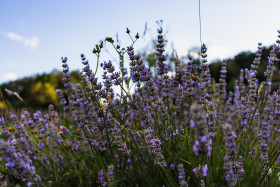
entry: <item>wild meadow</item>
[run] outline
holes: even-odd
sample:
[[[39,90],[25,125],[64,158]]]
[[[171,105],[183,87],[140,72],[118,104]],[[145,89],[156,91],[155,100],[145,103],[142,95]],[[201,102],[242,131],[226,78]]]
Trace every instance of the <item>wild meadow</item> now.
[[[157,56],[156,73],[145,64],[141,55],[137,54],[134,45],[139,38],[138,33],[135,37],[127,28],[127,33],[132,45],[120,47],[112,38],[107,37],[104,42],[113,46],[118,56],[118,65],[109,60],[100,63],[100,55],[104,48],[102,42],[96,45],[92,52],[96,55],[96,62],[89,62],[85,55],[81,55],[82,68],[80,83],[73,84],[70,80],[70,70],[65,56],[61,58],[62,63],[64,89],[56,91],[61,105],[71,114],[67,119],[61,118],[54,105],[49,105],[49,110],[44,112],[37,111],[33,113],[25,111],[20,116],[10,113],[8,118],[0,118],[1,129],[0,142],[1,163],[0,168],[1,186],[106,186],[228,186],[280,186],[280,89],[272,90],[272,79],[274,68],[279,62],[280,40],[276,41],[270,52],[266,69],[264,73],[265,81],[260,82],[256,77],[262,61],[262,43],[256,46],[255,58],[251,63],[251,69],[241,69],[239,78],[235,82],[233,91],[227,90],[227,59],[222,62],[219,81],[215,81],[211,76],[207,59],[207,47],[202,43],[199,63],[194,62],[192,58],[182,61],[175,55],[171,64],[174,70],[171,75],[165,52],[165,40],[162,29],[159,27],[155,55]],[[100,71],[104,72],[102,78],[95,75]]]

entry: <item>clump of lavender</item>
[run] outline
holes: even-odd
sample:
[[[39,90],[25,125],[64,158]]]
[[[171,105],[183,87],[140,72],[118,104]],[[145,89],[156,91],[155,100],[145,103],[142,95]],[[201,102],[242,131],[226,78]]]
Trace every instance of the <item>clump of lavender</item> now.
[[[99,182],[101,185],[103,187],[107,186],[108,183],[106,181],[105,175],[103,170],[101,169],[98,173],[98,178]]]
[[[243,156],[239,156],[238,160],[236,161],[235,162],[236,173],[235,178],[236,176],[237,181],[241,181],[243,178],[245,173],[244,168],[244,160]]]
[[[241,70],[239,80],[235,80],[234,91],[227,92],[226,86],[227,62],[223,61],[219,83],[213,83],[207,60],[207,49],[205,43],[201,47],[201,64],[190,58],[186,62],[178,58],[170,59],[171,67],[175,64],[175,76],[169,76],[164,53],[164,39],[159,28],[156,49],[158,74],[154,76],[142,57],[134,52],[134,44],[139,37],[139,33],[133,39],[128,28],[127,32],[133,43],[127,47],[121,47],[118,41],[116,45],[111,37],[107,37],[105,41],[111,43],[119,55],[119,71],[114,65],[114,61],[108,59],[103,63],[99,64],[102,42],[92,50],[97,58],[95,73],[93,72],[89,62],[82,53],[81,58],[83,66],[80,83],[72,83],[66,57],[62,58],[64,90],[57,90],[58,97],[66,112],[70,117],[64,118],[54,110],[54,106],[50,104],[48,112],[24,112],[20,118],[11,113],[9,119],[0,118],[0,151],[3,159],[1,172],[7,176],[0,179],[2,185],[13,185],[20,180],[23,186],[51,186],[55,185],[94,186],[143,186],[147,185],[158,186],[237,186],[261,186],[265,180],[267,186],[279,185],[279,131],[280,102],[279,89],[271,94],[273,69],[277,65],[280,47],[276,46],[272,49],[265,74],[267,79],[258,86],[257,73],[263,49],[260,43],[251,69]],[[101,66],[103,74],[101,79],[95,76]]]
[[[186,178],[183,164],[178,164],[177,169],[178,167],[178,175],[180,187],[188,187],[188,184],[185,180],[185,176]]]
[[[203,177],[207,177],[208,168],[207,164],[203,166],[200,165],[200,166],[193,169],[193,173],[194,172],[196,177],[200,178],[200,186],[203,186],[201,187],[205,186],[205,182],[203,178]]]
[[[268,142],[270,135],[270,131],[269,122],[267,118],[265,122],[264,120],[260,123],[259,132],[257,135],[259,144],[259,148],[260,156],[259,155],[260,160],[263,165],[267,165],[269,163],[268,152],[269,147],[268,146]]]
[[[156,45],[157,49],[156,55],[158,56],[157,61],[158,59],[158,64],[157,73],[160,75],[167,74],[168,70],[168,67],[165,63],[164,65],[164,61],[166,61],[166,57],[163,55],[164,49],[164,41],[162,33],[163,31],[161,27],[159,30],[158,28],[158,44]]]
[[[227,86],[226,81],[226,77],[227,69],[226,62],[227,62],[225,58],[222,63],[222,68],[220,72],[220,80],[219,78],[220,86],[221,86],[220,90],[223,95],[226,93],[226,84]]]
[[[226,147],[226,154],[224,158],[224,168],[226,172],[226,180],[229,186],[235,186],[237,182],[237,181],[241,181],[244,174],[243,163],[243,159],[241,155],[238,160],[239,161],[235,161],[237,148],[235,143],[235,139],[237,138],[236,134],[233,130],[232,125],[228,124],[225,124],[223,127],[223,131],[225,135]]]
[[[114,131],[115,140],[118,146],[118,151],[122,154],[129,154],[130,150],[129,151],[126,144],[127,143],[123,141],[121,133],[121,130],[117,128],[116,128],[112,131]]]
[[[64,87],[66,88],[65,92],[68,93],[70,93],[72,91],[72,87],[70,83],[70,77],[69,68],[67,62],[68,58],[66,57],[62,58],[64,57],[61,57],[63,70],[63,79],[62,79],[64,82]]]
[[[114,166],[113,165],[109,165],[108,168],[107,172],[108,184],[110,186],[114,186]]]
[[[266,95],[270,93],[271,92],[271,88],[272,80],[273,70],[275,63],[279,61],[279,59],[277,57],[277,47],[275,46],[273,46],[271,52],[270,51],[270,56],[268,58],[268,64],[267,69],[264,73],[267,78],[267,82],[268,86],[265,88],[267,88],[266,91],[267,94]]]
[[[167,164],[162,153],[161,148],[161,141],[157,138],[153,136],[153,131],[149,128],[144,131],[145,142],[146,142],[149,153],[154,160],[154,162],[155,164],[160,166],[161,167],[167,167]]]
[[[241,125],[247,127],[248,123],[249,115],[249,111],[250,99],[247,97],[242,97],[240,103],[240,116],[239,116],[241,121]],[[243,128],[243,131],[246,131],[246,128]]]
[[[249,84],[249,90],[250,88],[249,92],[249,96],[252,100],[253,99],[256,97],[257,93],[257,87],[256,76],[256,72],[252,70],[253,71],[249,71],[249,78],[248,76]]]
[[[194,104],[192,107],[192,112],[194,115],[193,122],[194,120],[197,135],[193,149],[195,153],[196,156],[201,155],[205,155],[210,156],[212,148],[211,149],[212,141],[213,140],[209,139],[208,128],[205,121],[204,115],[202,110],[202,106],[198,104]]]
[[[279,125],[280,115],[280,90],[279,88],[277,92],[279,92],[274,94],[275,101],[276,99],[275,110],[273,116],[275,121],[279,121],[278,122]]]
[[[127,52],[129,56],[130,62],[131,60],[130,64],[131,76],[133,82],[137,83],[137,86],[140,87],[141,83],[142,82],[146,82],[151,80],[151,76],[152,74],[150,70],[145,65],[145,64],[141,58],[141,56],[140,55],[136,55],[134,54],[134,50],[133,46],[131,46],[127,48]]]
[[[238,83],[239,85],[239,91],[241,96],[243,96],[244,95],[246,91],[246,87],[244,83],[244,69],[241,69],[240,71],[240,75]]]
[[[193,169],[193,171],[197,177],[206,177],[207,176],[208,168],[207,164],[204,166],[200,166]]]
[[[207,107],[208,109],[206,113],[206,116],[208,123],[209,136],[212,137],[214,137],[215,133],[214,133],[216,129],[215,123],[215,119],[217,116],[216,111],[216,107],[214,102],[213,101],[209,101],[208,103],[207,101]]]
[[[40,176],[36,174],[35,167],[30,165],[28,164],[30,163],[25,163],[11,148],[9,144],[5,142],[0,142],[0,150],[1,154],[5,157],[5,159],[8,163],[6,164],[6,168],[10,170],[16,178],[21,179],[21,180],[26,181],[26,180],[35,184],[39,185],[41,180]]]
[[[204,80],[205,88],[206,90],[210,85],[210,80],[211,82],[210,73],[209,65],[207,63],[207,56],[206,51],[207,53],[207,48],[205,44],[203,43],[201,47],[202,67],[202,79]]]
[[[183,83],[184,87],[184,88],[186,91],[187,96],[193,96],[194,94],[194,89],[193,84],[194,86],[194,81],[192,77],[192,73],[190,72],[191,70],[190,68],[192,67],[188,66],[187,65],[185,72],[184,70],[184,74],[181,79]]]
[[[262,50],[262,43],[258,43],[258,48],[255,59],[254,60],[251,66],[252,70],[256,72],[257,72],[258,69],[261,62]]]

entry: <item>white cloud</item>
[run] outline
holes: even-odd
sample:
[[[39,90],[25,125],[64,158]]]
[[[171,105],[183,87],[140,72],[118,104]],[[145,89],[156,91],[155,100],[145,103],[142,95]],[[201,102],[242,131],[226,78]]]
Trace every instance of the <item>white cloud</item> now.
[[[10,32],[6,34],[7,37],[12,40],[23,43],[24,45],[33,48],[31,49],[35,49],[37,48],[39,43],[40,43],[39,39],[35,36],[34,36],[31,38],[27,38],[15,33],[11,32]]]
[[[11,39],[12,40],[19,41],[19,42],[24,40],[24,38],[18,34],[10,32],[8,34],[7,32],[7,37]]]
[[[16,74],[12,73],[8,73],[4,75],[3,81],[13,81],[19,78],[18,77]]]
[[[36,36],[34,36],[30,39],[26,39],[24,43],[24,45],[29,46],[33,49],[36,49],[39,43],[40,42]]]

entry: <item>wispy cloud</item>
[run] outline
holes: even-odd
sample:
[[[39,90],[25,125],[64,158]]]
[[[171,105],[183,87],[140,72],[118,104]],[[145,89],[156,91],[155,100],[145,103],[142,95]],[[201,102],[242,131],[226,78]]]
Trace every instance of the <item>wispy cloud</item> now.
[[[18,77],[16,74],[12,73],[8,73],[4,75],[3,80],[3,81],[7,82],[5,81],[13,81],[17,79]]]
[[[33,48],[31,49],[35,49],[37,48],[39,43],[40,43],[39,39],[35,36],[33,36],[30,38],[25,37],[19,34],[11,32],[7,33],[6,34],[6,35],[8,38],[17,42],[23,43],[24,45]]]

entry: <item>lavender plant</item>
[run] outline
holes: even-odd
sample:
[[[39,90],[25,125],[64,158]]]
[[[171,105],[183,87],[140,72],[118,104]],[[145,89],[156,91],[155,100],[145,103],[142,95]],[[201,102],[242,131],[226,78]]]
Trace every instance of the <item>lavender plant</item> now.
[[[67,57],[62,57],[64,90],[57,90],[60,103],[72,116],[71,123],[64,123],[65,119],[60,118],[54,107],[50,104],[49,113],[43,114],[39,111],[33,114],[26,112],[19,118],[11,113],[9,119],[0,118],[1,129],[0,150],[2,160],[0,169],[1,175],[1,185],[13,185],[20,183],[29,186],[215,186],[280,186],[280,141],[279,137],[280,99],[280,89],[272,93],[271,84],[274,66],[279,60],[279,39],[271,52],[266,73],[266,81],[259,83],[255,76],[262,61],[262,47],[260,43],[251,69],[242,70],[232,92],[226,91],[227,63],[224,59],[219,82],[215,83],[211,77],[207,60],[207,48],[204,43],[201,47],[201,64],[194,63],[190,57],[186,62],[174,57],[175,75],[169,77],[166,61],[164,40],[161,27],[158,31],[157,57],[157,74],[153,74],[142,59],[134,50],[134,44],[139,38],[138,33],[134,38],[128,28],[127,33],[131,40],[131,45],[126,48],[117,45],[112,38],[107,37],[104,41],[112,44],[119,57],[118,69],[111,60],[100,63],[100,55],[103,48],[103,42],[95,46],[93,52],[97,58],[95,70],[83,54],[81,56],[83,67],[81,73],[81,83],[71,83]],[[103,68],[102,78],[95,76]],[[117,92],[116,86],[122,91]]]

